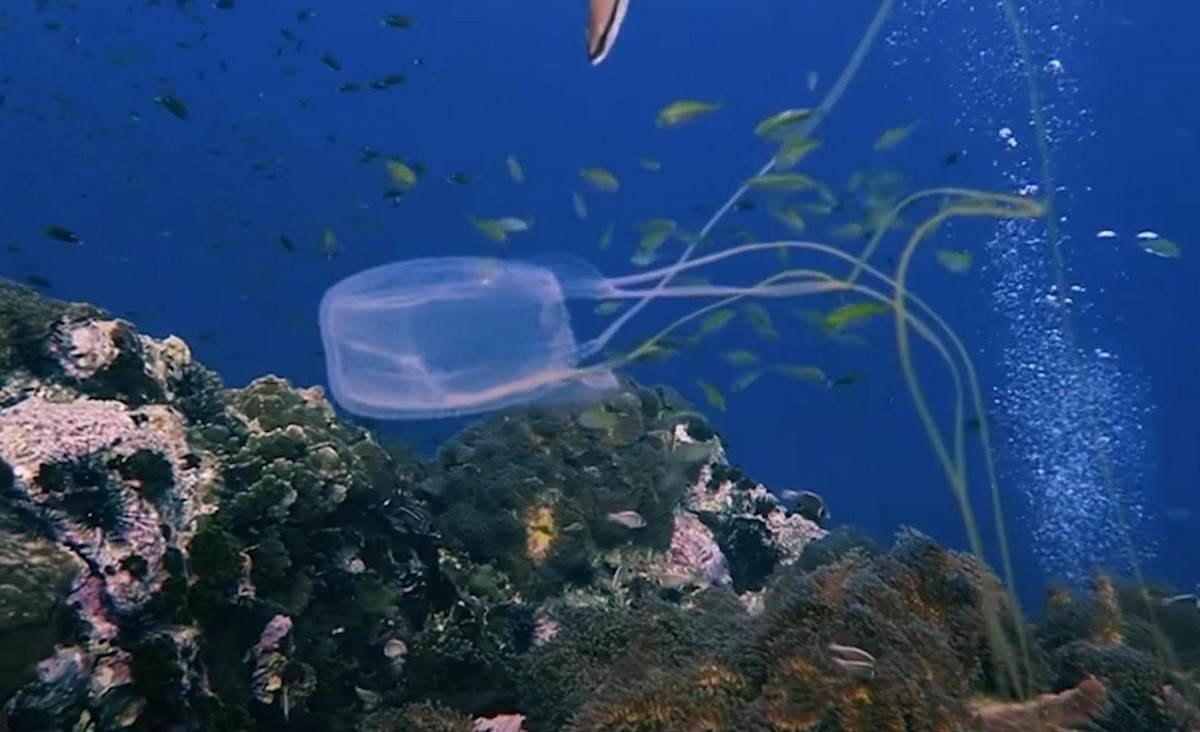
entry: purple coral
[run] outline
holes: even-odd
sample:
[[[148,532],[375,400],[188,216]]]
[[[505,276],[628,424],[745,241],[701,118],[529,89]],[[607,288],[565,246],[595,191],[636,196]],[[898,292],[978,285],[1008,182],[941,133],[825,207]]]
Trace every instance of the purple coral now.
[[[254,697],[267,705],[275,702],[277,692],[283,700],[282,693],[286,693],[283,680],[283,671],[287,664],[287,657],[279,651],[281,643],[292,630],[293,622],[287,615],[277,614],[265,625],[256,644],[253,648],[255,667],[252,673],[252,684]]]
[[[39,662],[36,668],[36,680],[19,691],[0,714],[0,721],[5,721],[10,729],[71,729],[77,720],[87,698],[89,678],[93,670],[88,654],[78,647],[59,648],[54,655]]]
[[[671,586],[695,585],[708,586],[726,584],[730,578],[726,559],[711,532],[696,516],[685,513],[675,515],[670,547],[665,557],[653,572],[663,584]]]
[[[285,637],[292,631],[293,621],[288,615],[277,614],[266,624],[254,649],[256,654],[261,654],[272,651],[277,650]]]
[[[161,570],[166,552],[201,511],[198,494],[202,478],[200,466],[188,464],[183,455],[190,453],[181,418],[172,410],[158,405],[132,409],[120,402],[84,399],[61,403],[33,397],[0,412],[0,458],[11,466],[15,479],[11,498],[21,511],[34,517],[91,569],[75,583],[69,599],[90,622],[92,634],[98,640],[110,640],[116,630],[107,614],[126,615],[137,610],[158,590],[167,574]],[[58,467],[90,460],[98,467],[88,475],[86,489],[94,493],[112,515],[109,526],[97,526],[68,510],[60,491],[48,478]],[[124,476],[114,465],[137,454],[154,455],[168,464],[174,485],[169,502],[154,500],[137,478]],[[132,572],[129,562],[135,558],[144,569]],[[164,534],[163,525],[175,529]]]
[[[136,697],[110,691],[134,684],[130,653],[120,647],[119,629],[141,616],[149,601],[163,590],[169,553],[180,551],[203,507],[200,495],[206,477],[204,463],[192,459],[182,416],[168,406],[150,405],[134,408],[117,401],[82,398],[60,402],[34,395],[0,411],[0,460],[12,469],[12,482],[5,496],[15,510],[78,559],[82,570],[70,586],[66,601],[75,611],[81,644],[47,660],[42,687],[35,685],[7,705],[11,715],[33,714],[50,700],[60,698],[70,684],[76,716],[84,705],[136,720],[143,709]],[[190,639],[167,632],[163,637],[174,649],[183,666],[182,682],[185,689],[198,679],[199,665]],[[88,667],[69,662],[73,658],[85,659]],[[51,671],[75,668],[69,675]],[[52,729],[44,725],[27,729]]]

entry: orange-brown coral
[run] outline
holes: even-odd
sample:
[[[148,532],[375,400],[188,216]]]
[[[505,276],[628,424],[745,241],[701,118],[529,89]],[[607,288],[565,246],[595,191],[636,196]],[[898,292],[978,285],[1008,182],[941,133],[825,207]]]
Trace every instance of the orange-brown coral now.
[[[525,522],[526,542],[526,556],[533,565],[541,565],[549,555],[557,536],[554,511],[549,505],[534,506],[528,511]]]
[[[965,700],[972,687],[985,681],[983,657],[988,644],[983,611],[984,592],[997,592],[995,580],[973,560],[943,549],[924,537],[910,533],[902,535],[890,555],[872,558],[854,554],[805,576],[781,578],[767,597],[765,623],[760,632],[759,648],[767,675],[756,709],[769,729],[796,732],[815,729],[872,732],[959,729],[970,715]],[[874,659],[872,673],[858,663],[847,665],[844,657],[829,650],[855,646],[855,656]]]
[[[1056,694],[1043,694],[1033,699],[1021,702],[999,702],[993,701],[976,703],[969,727],[974,732],[1064,732],[1089,728],[1107,709],[1110,704],[1107,689],[1095,677],[1089,677],[1077,686]]]
[[[995,579],[970,558],[947,551],[922,536],[905,533],[890,554],[876,557],[854,554],[807,574],[798,568],[780,574],[767,592],[761,616],[730,611],[718,602],[707,610],[689,611],[656,603],[630,609],[630,620],[616,623],[612,610],[596,617],[604,620],[584,631],[575,621],[565,620],[563,633],[537,654],[556,661],[538,665],[543,689],[569,688],[569,695],[536,701],[553,710],[574,702],[574,711],[564,728],[573,732],[711,732],[758,730],[773,732],[952,732],[963,729],[972,715],[968,697],[988,680],[982,658],[988,645],[983,613],[983,592],[996,590]],[[530,714],[537,727],[555,729],[551,716],[539,710]],[[586,681],[563,679],[564,665]],[[705,591],[710,600],[728,590]]]
[[[679,732],[731,729],[757,688],[738,653],[739,633],[747,619],[736,599],[725,591],[716,591],[718,598],[699,596],[696,609],[688,610],[650,598],[635,601],[634,606],[622,609],[580,608],[563,612],[561,630],[550,643],[532,650],[518,671],[522,695],[519,708],[528,716],[528,728],[535,730],[570,730],[574,732]]]
[[[715,659],[705,660],[677,668],[647,667],[643,673],[637,673],[638,664],[634,662],[627,667],[631,673],[610,679],[580,711],[568,728],[569,732],[708,732],[731,729],[740,718],[749,681],[743,673]]]
[[[422,702],[395,709],[382,709],[367,715],[358,728],[360,732],[475,732],[475,726],[470,719],[437,704]]]
[[[1088,676],[1095,676],[1105,687],[1112,702],[1110,709],[1095,726],[1105,732],[1125,732],[1129,730],[1170,730],[1182,732],[1200,724],[1200,694],[1188,677],[1195,675],[1200,653],[1200,619],[1193,604],[1164,602],[1172,594],[1170,589],[1135,585],[1102,575],[1093,580],[1089,592],[1076,594],[1065,590],[1054,591],[1047,599],[1036,637],[1049,656],[1055,689],[1075,686]]]

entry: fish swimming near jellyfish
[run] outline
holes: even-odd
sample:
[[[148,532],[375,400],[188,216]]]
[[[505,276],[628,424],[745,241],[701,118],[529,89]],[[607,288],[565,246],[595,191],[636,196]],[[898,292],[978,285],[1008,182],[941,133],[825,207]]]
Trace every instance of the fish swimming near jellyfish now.
[[[589,0],[589,12],[586,33],[588,57],[591,65],[597,65],[604,61],[611,51],[626,16],[629,0]]]

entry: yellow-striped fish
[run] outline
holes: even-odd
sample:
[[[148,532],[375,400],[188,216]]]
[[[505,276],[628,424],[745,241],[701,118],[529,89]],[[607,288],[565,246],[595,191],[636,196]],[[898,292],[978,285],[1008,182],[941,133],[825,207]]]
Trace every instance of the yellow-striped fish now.
[[[592,65],[598,65],[608,56],[616,40],[627,11],[629,0],[589,0],[589,16],[587,30],[587,40],[588,56]]]

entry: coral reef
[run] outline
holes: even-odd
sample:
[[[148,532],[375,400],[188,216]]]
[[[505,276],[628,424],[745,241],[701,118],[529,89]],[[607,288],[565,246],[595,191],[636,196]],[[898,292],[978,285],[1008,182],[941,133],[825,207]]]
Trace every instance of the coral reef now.
[[[176,338],[154,339],[93,306],[61,303],[0,280],[0,648],[0,703],[8,729],[23,732],[146,730],[452,732],[994,732],[1088,728],[1125,732],[1199,729],[1200,610],[1162,588],[1134,587],[1100,576],[1089,593],[1051,592],[1038,625],[1026,633],[993,574],[978,561],[906,529],[889,548],[846,526],[823,530],[731,464],[720,436],[674,392],[630,383],[602,405],[514,410],[479,420],[423,460],[338,417],[322,392],[267,375],[240,389],[227,388]]]
[[[1093,581],[1090,593],[1082,594],[1058,588],[1047,593],[1038,634],[1039,645],[1046,650],[1052,671],[1052,689],[1068,689],[1093,677],[1103,684],[1112,703],[1110,712],[1097,721],[1096,728],[1108,732],[1145,729],[1188,730],[1200,728],[1200,685],[1200,609],[1193,603],[1166,603],[1172,593],[1169,588],[1136,586],[1100,574]]]
[[[1043,694],[1031,700],[1019,702],[985,702],[976,704],[970,720],[970,727],[978,732],[1068,732],[1072,730],[1094,728],[1094,723],[1110,708],[1107,691],[1101,683],[1091,676],[1075,687],[1056,694]]]
[[[4,652],[0,654],[0,698],[6,698],[24,684],[32,680],[32,670],[37,661],[50,655],[63,629],[58,626],[60,601],[83,566],[69,550],[26,527],[4,500],[0,505],[0,647]],[[7,464],[0,462],[0,496],[10,494],[15,477]]]

